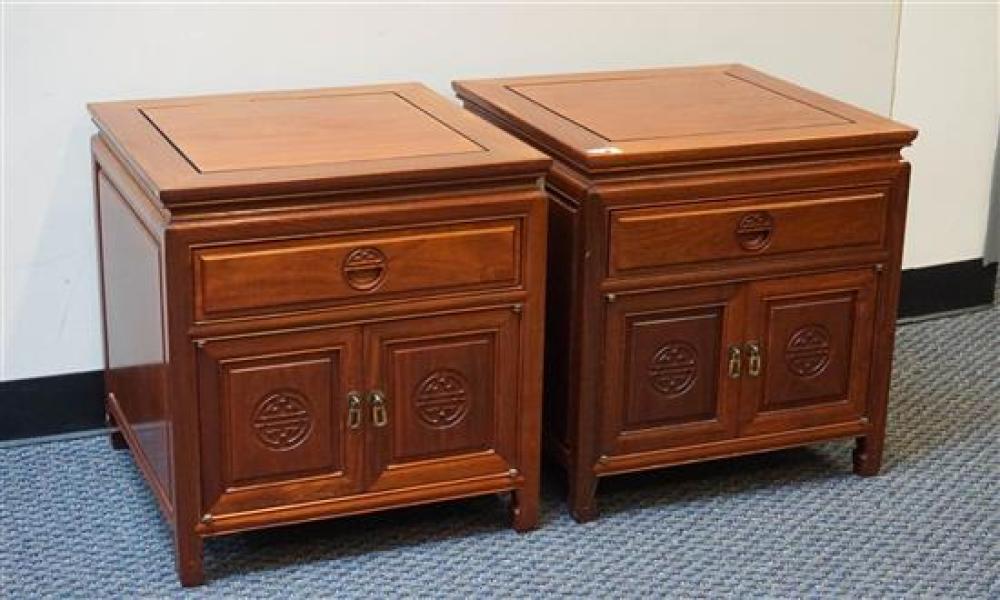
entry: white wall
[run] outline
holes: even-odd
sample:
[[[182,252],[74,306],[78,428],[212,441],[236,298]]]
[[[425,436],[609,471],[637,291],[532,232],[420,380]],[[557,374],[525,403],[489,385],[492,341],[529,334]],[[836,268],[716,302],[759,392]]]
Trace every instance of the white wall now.
[[[680,6],[179,6],[7,6],[4,30],[3,87],[7,102],[3,113],[2,286],[0,380],[101,368],[99,313],[87,143],[93,129],[83,107],[89,101],[245,90],[327,86],[398,80],[421,80],[450,96],[449,80],[468,77],[720,62],[743,62],[884,114],[890,110],[896,49],[897,5],[842,5]],[[914,211],[937,210],[940,204],[957,199],[930,200]],[[954,253],[932,254],[928,260],[950,260]],[[923,129],[930,125],[911,118],[910,123]]]
[[[905,266],[916,267],[983,257],[984,251],[1000,102],[998,95],[998,12],[996,4],[965,5],[903,3],[894,117],[920,129],[920,136],[908,154],[913,167],[904,259]]]

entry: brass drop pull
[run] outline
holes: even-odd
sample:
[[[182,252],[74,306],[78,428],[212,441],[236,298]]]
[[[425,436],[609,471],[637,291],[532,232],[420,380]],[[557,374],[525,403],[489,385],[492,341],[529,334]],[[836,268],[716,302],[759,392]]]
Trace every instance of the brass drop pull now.
[[[728,369],[730,378],[739,378],[741,375],[741,351],[739,347],[735,345],[729,346],[729,352]]]
[[[369,393],[369,401],[372,407],[372,422],[374,426],[380,428],[388,424],[388,417],[385,394],[378,389]]]
[[[362,419],[362,398],[360,393],[352,390],[347,395],[349,411],[348,412],[348,427],[353,430],[359,429],[361,427]]]
[[[757,377],[761,374],[762,366],[762,359],[760,346],[759,342],[753,341],[747,343],[747,350],[749,355],[748,362],[748,374],[753,377]]]

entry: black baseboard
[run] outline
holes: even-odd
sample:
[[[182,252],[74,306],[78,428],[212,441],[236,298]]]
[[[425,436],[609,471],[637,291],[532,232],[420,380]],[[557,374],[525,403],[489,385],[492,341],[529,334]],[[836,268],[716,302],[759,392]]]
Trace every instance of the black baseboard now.
[[[997,278],[997,262],[985,266],[980,258],[965,261],[915,269],[904,270],[902,276],[898,318],[905,318],[922,316],[930,314],[991,305],[994,301]]]
[[[0,382],[0,441],[65,434],[104,428],[104,384],[102,371],[85,372]]]
[[[104,428],[104,383],[100,370],[47,377],[0,382],[0,442],[28,438],[69,434],[77,432]],[[977,259],[919,269],[905,270],[902,277],[901,295],[898,314],[900,318],[914,317],[993,304],[997,278],[997,263],[985,266]]]

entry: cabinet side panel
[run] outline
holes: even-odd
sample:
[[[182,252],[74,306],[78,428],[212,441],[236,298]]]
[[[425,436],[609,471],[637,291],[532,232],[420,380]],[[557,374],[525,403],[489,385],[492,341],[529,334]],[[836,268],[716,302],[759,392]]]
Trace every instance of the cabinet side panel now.
[[[572,342],[578,283],[576,274],[579,219],[579,211],[554,194],[549,203],[547,276],[546,293],[544,407],[545,432],[557,446],[566,446],[568,442],[570,403],[576,388],[576,378],[573,374],[574,351]]]
[[[140,220],[123,195],[103,172],[99,170],[97,182],[103,273],[103,284],[106,330],[106,379],[109,407],[130,443],[131,449],[167,515],[173,513],[169,415],[165,390],[164,310],[161,291],[162,271],[161,248],[158,236]]]

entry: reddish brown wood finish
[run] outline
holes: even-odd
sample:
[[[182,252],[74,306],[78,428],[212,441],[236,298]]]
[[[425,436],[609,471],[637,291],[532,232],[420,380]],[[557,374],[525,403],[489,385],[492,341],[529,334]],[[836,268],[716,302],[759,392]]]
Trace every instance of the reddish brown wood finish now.
[[[184,586],[203,582],[202,539],[244,530],[497,492],[510,492],[514,528],[530,530],[538,521],[546,200],[538,182],[550,162],[544,156],[421,87],[410,85],[92,105],[99,132],[92,143],[99,226],[106,348],[109,422],[117,425],[175,533],[178,574]]]
[[[911,128],[738,64],[717,66],[543,76],[457,82],[455,88],[464,100],[506,121],[554,155],[584,172],[634,171],[639,168],[687,167],[692,162],[753,162],[781,155],[888,150],[911,142],[915,133]]]
[[[603,444],[615,455],[636,453],[661,448],[688,444],[695,441],[724,439],[735,435],[737,422],[736,401],[740,390],[725,370],[729,346],[743,333],[737,328],[742,324],[742,296],[738,286],[729,285],[630,295],[617,298],[608,306],[605,340],[603,397],[609,401],[601,403],[599,417]]]
[[[195,252],[196,312],[199,319],[215,318],[320,306],[346,301],[403,296],[409,293],[432,290],[438,293],[450,286],[457,291],[516,285],[519,281],[521,233],[517,219],[504,220],[382,232],[378,234],[349,234],[312,239],[230,245],[208,248]]]
[[[199,213],[211,204],[227,204],[230,199],[247,206],[256,197],[268,197],[261,204],[275,206],[273,196],[339,190],[360,191],[404,185],[430,185],[463,180],[514,178],[543,167],[546,159],[528,147],[512,143],[507,135],[458,110],[448,101],[418,83],[101,103],[91,104],[88,109],[109,145],[124,158],[137,182],[151,196],[175,214],[189,208]]]
[[[712,206],[696,202],[666,207],[618,210],[611,215],[609,275],[626,275],[642,270],[667,269],[680,264],[692,269],[691,263],[712,263],[834,248],[857,247],[879,248],[883,244],[886,198],[883,191],[839,196],[824,193],[780,197],[774,200],[746,199],[719,202]]]
[[[580,522],[596,517],[595,491],[601,476],[855,436],[855,471],[865,476],[877,473],[881,462],[909,172],[899,152],[917,133],[905,126],[738,65],[710,67],[564,75],[458,82],[453,85],[467,108],[557,158],[546,182],[550,193],[545,441],[548,452],[568,469],[570,511]]]

